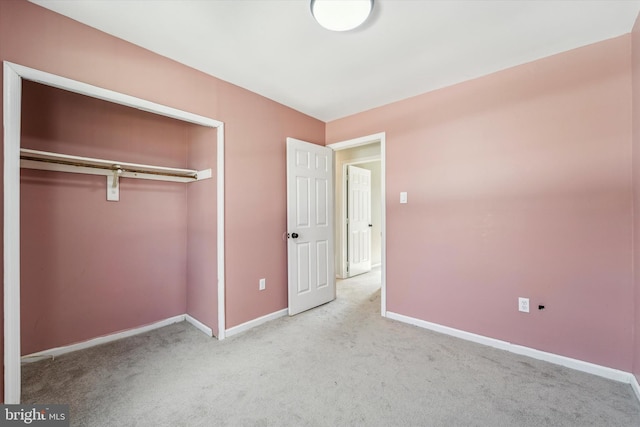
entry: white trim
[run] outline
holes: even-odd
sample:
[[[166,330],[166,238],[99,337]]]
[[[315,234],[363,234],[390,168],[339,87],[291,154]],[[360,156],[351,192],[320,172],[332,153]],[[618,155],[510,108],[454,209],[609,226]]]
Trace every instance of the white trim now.
[[[381,178],[381,234],[381,317],[387,317],[386,290],[386,199],[386,133],[383,132],[326,145],[330,148],[336,151],[379,142],[380,146]]]
[[[225,337],[226,312],[225,305],[225,206],[224,202],[225,198],[225,177],[224,146],[224,125],[222,122],[217,128],[217,191],[216,195],[217,203],[217,260],[218,302],[218,331],[217,338],[222,341]]]
[[[386,318],[387,314],[387,296],[386,273],[386,135],[384,132],[380,134],[381,175],[381,199],[382,203],[381,220],[382,224],[381,247],[381,315]]]
[[[634,374],[630,374],[631,376],[630,383],[632,388],[635,393],[635,394],[637,398],[639,402],[640,400],[640,384]]]
[[[241,333],[265,323],[288,315],[288,308],[284,309],[280,310],[260,317],[244,323],[228,329],[226,331],[226,336],[229,337]]]
[[[3,81],[4,165],[4,287],[4,393],[6,405],[20,403],[21,379],[20,364],[20,261],[19,257],[20,249],[19,197],[20,189],[19,170],[21,94],[22,79],[29,80],[68,91],[183,121],[217,129],[217,211],[218,239],[217,243],[218,297],[218,306],[219,340],[224,338],[225,319],[224,288],[225,284],[224,275],[224,141],[223,122],[138,98],[5,61],[3,63],[4,77]]]
[[[42,71],[6,61],[4,63],[22,78],[49,86],[91,97],[126,106],[171,118],[200,125],[207,127],[217,127],[223,124],[220,121],[146,100],[67,78]]]
[[[355,147],[364,145],[368,145],[374,142],[380,141],[385,138],[385,132],[379,133],[338,142],[326,145],[336,151]]]
[[[213,331],[212,329],[193,317],[188,314],[184,314],[184,320],[192,325],[210,337],[213,337]]]
[[[136,328],[123,331],[91,339],[81,342],[65,346],[50,349],[26,355],[21,358],[22,363],[30,363],[49,358],[53,358],[68,353],[89,348],[119,340],[177,323],[184,321],[186,315],[183,314],[150,324]]]
[[[19,168],[20,160],[21,92],[21,77],[5,62],[3,67],[4,73],[3,107],[4,139],[4,242],[3,250],[4,264],[4,404],[16,404],[20,402],[21,386],[20,363],[20,269],[20,172]]]
[[[616,381],[630,384],[634,387],[632,380],[635,380],[634,375],[627,372],[603,366],[580,360],[542,351],[496,339],[437,324],[391,312],[387,312],[388,318],[458,338],[525,356],[559,365]],[[640,401],[640,395],[636,389],[635,391]]]
[[[341,163],[343,165],[356,165],[365,163],[369,163],[378,161],[382,160],[380,155],[375,155],[373,156],[369,156],[361,157],[354,159],[350,159],[346,160]]]

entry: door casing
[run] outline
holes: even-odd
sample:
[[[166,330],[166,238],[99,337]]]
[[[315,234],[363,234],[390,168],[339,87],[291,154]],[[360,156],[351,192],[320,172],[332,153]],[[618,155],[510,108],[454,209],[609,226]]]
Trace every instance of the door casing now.
[[[387,317],[387,304],[386,297],[387,293],[386,274],[386,208],[385,204],[386,198],[386,133],[382,132],[374,134],[330,144],[326,145],[336,151],[377,143],[380,143],[381,180],[381,273],[381,317]]]

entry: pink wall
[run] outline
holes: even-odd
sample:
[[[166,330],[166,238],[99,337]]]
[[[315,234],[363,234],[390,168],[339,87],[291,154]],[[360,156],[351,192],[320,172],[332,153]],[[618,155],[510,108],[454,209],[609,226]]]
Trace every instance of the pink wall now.
[[[286,136],[292,137],[316,143],[322,143],[324,139],[324,123],[309,118],[301,119],[300,114],[285,108],[268,108],[271,102],[234,86],[228,85],[220,89],[220,96],[231,101],[220,105],[220,115],[226,119],[225,134],[229,142],[225,148],[227,192],[225,196],[226,212],[226,237],[225,241],[227,261],[226,278],[227,329],[261,316],[287,307],[287,275],[286,242],[283,238],[286,228]],[[266,278],[266,290],[258,291],[259,278]]]
[[[100,32],[23,0],[0,1],[0,59],[10,61],[217,119],[225,122],[226,164],[226,232],[228,237],[226,245],[227,326],[230,327],[286,307],[286,248],[281,236],[285,229],[285,137],[290,136],[318,143],[323,143],[325,124],[257,95]],[[267,291],[258,291],[259,277],[267,277]],[[210,305],[216,307],[215,300]]]
[[[332,142],[382,131],[387,131],[388,309],[394,312],[629,371],[633,364],[633,282],[631,264],[631,178],[630,37],[620,37],[327,124],[326,140]],[[285,179],[285,137],[289,136],[318,143],[325,141],[325,124],[252,93],[189,68],[21,0],[0,1],[0,58],[225,121],[226,155],[226,287],[227,328],[286,307]],[[36,178],[30,187],[56,222],[62,222],[71,208],[84,209],[77,200],[105,196],[99,179],[90,187],[76,184],[75,178],[51,176],[56,185],[46,189]],[[162,300],[168,316],[178,305],[215,326],[216,315],[205,307],[216,307],[215,292],[207,285],[211,267],[198,273],[204,279],[175,292],[173,304]],[[122,198],[135,194],[130,208],[138,213],[167,183],[123,182]],[[176,205],[165,216],[187,220],[187,227],[195,234],[203,219],[189,216],[188,204]],[[542,302],[549,308],[524,315],[516,312],[517,296],[529,296],[533,307]],[[153,312],[144,310],[140,317],[130,317],[128,324],[106,321],[114,329],[139,326]],[[59,238],[68,228],[44,228],[34,238]],[[63,270],[71,264],[72,252],[46,267]],[[172,226],[162,218],[150,218],[149,230]],[[398,192],[409,191],[409,205],[397,204]],[[106,297],[116,302],[123,288],[112,288]],[[258,291],[258,278],[267,278],[267,291]],[[103,222],[110,221],[114,216],[92,210]],[[98,239],[111,239],[105,229],[96,229]],[[23,256],[27,263],[38,254],[36,248]],[[140,153],[148,163],[156,151]],[[129,238],[139,230],[132,227],[121,238]],[[164,195],[177,200],[185,190]],[[207,247],[207,258],[214,258],[214,247]],[[196,294],[212,300],[200,305]],[[51,193],[63,193],[62,200],[53,200]],[[199,248],[185,243],[187,254]],[[87,331],[79,327],[73,334],[83,335]],[[636,343],[636,375],[638,371],[638,347]],[[94,263],[97,273],[105,266]]]
[[[214,172],[213,178],[189,184],[187,188],[187,198],[188,214],[187,231],[188,235],[187,244],[187,313],[213,330],[215,335],[218,335],[218,313],[217,308],[218,300],[217,257],[217,185],[215,171],[217,159],[216,152],[217,146],[216,129],[199,127],[192,127],[190,134],[190,142],[188,156],[189,168],[200,170],[211,168]]]
[[[106,177],[21,170],[21,320],[22,355],[77,342],[185,313],[186,305],[186,186],[182,184],[121,179],[120,202],[106,202]],[[186,167],[188,129],[194,126],[137,110],[28,82],[23,82],[22,147],[70,154],[176,167]]]
[[[630,36],[623,36],[331,122],[327,124],[327,143],[386,131],[388,311],[518,344],[627,371],[632,367],[633,300],[632,257],[631,116]],[[517,297],[529,297],[533,309],[529,315],[517,312]],[[398,201],[400,191],[408,191],[409,204],[400,205]],[[548,307],[539,312],[538,303]]]
[[[632,124],[633,146],[633,154],[632,158],[633,164],[634,211],[636,214],[634,217],[634,252],[633,256],[634,268],[635,302],[634,343],[634,350],[633,373],[640,382],[640,249],[640,148],[640,119],[638,116],[640,113],[640,16],[636,21],[631,35],[632,41],[632,86],[633,115]]]

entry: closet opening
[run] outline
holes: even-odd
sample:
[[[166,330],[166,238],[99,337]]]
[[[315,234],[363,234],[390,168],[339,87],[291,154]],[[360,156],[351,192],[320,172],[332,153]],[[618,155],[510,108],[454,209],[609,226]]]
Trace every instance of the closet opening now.
[[[20,359],[26,355],[46,355],[48,350],[55,350],[102,337],[169,322],[187,320],[209,335],[224,339],[223,166],[223,129],[222,122],[5,62],[4,100],[5,129],[4,144],[4,322],[5,403],[20,403]],[[182,182],[159,181],[154,170],[127,171],[119,165],[113,174],[68,173],[55,170],[20,169],[20,149],[26,153],[45,152],[95,159],[115,159],[125,164],[150,165],[198,171],[199,178],[190,177]],[[118,185],[119,199],[109,199],[109,190]],[[201,172],[211,169],[210,178]]]

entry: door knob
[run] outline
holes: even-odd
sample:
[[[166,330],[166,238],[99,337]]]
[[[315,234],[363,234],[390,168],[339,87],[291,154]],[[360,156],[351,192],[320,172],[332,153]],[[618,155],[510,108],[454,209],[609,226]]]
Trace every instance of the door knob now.
[[[369,227],[372,227],[372,224],[368,224]]]
[[[299,237],[298,233],[295,233],[295,232],[291,234],[291,236],[294,240],[295,239]]]

